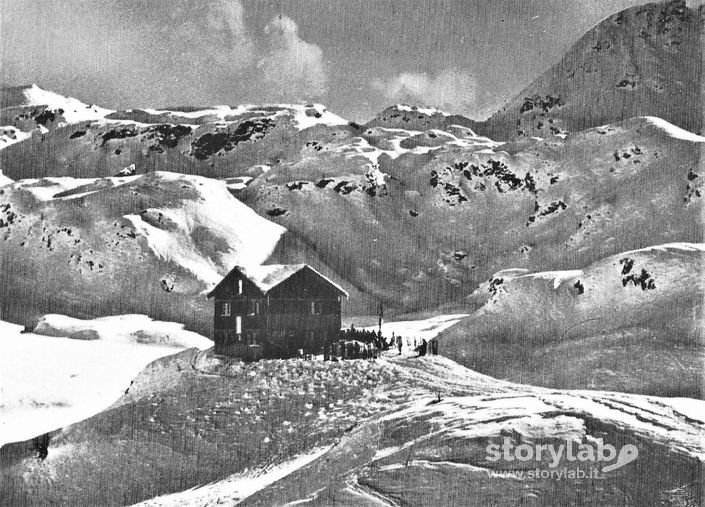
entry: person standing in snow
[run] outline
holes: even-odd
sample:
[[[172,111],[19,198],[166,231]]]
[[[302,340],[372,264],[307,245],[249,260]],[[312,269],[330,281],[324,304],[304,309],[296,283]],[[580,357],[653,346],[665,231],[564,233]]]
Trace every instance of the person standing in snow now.
[[[421,344],[417,347],[418,353],[418,357],[425,356],[427,352],[427,343],[425,339],[422,339],[422,340]]]
[[[439,345],[437,337],[432,340],[432,354],[434,355],[438,355],[438,345]]]
[[[402,352],[403,340],[402,336],[397,336],[396,339],[396,344],[398,349],[398,353],[400,356]]]

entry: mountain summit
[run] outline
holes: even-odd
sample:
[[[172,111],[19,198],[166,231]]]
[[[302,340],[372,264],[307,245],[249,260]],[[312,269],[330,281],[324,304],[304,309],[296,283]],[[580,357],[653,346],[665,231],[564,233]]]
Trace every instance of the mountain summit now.
[[[686,7],[685,0],[648,4],[627,9],[604,20],[579,39],[561,59],[484,123],[478,131],[500,141],[518,136],[543,136],[560,135],[644,115],[657,116],[691,132],[700,133],[702,126],[702,102],[701,91],[702,67],[703,5],[697,10]]]

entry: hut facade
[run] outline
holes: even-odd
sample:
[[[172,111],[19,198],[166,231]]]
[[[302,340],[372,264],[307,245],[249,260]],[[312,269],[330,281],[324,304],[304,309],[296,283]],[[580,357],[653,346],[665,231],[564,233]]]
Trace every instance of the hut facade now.
[[[249,359],[290,357],[300,353],[309,354],[320,353],[325,343],[337,337],[341,326],[341,299],[348,296],[344,289],[306,264],[280,264],[251,267],[236,267],[207,295],[215,302],[214,325],[215,353]]]

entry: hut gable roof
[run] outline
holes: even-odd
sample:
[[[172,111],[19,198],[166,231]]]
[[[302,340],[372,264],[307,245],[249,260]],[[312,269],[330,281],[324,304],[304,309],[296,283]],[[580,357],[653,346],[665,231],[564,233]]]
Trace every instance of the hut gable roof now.
[[[308,269],[327,282],[347,298],[348,294],[343,288],[311,267],[306,264],[274,264],[270,265],[265,265],[245,267],[237,266],[208,294],[208,298],[212,297],[218,288],[228,280],[233,272],[239,272],[252,283],[265,295],[272,289],[303,269]]]

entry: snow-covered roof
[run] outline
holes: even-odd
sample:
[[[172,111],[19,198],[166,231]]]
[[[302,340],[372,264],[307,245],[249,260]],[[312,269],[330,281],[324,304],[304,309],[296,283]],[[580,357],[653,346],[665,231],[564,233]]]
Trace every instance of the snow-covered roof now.
[[[307,268],[333,286],[347,298],[348,294],[342,287],[317,271],[307,264],[272,264],[246,267],[236,266],[231,272],[237,270],[256,286],[263,294],[265,294],[295,274],[304,269]],[[213,296],[216,290],[229,276],[229,273],[208,295],[209,298]]]
[[[270,290],[295,274],[305,267],[305,264],[275,264],[271,265],[264,265],[249,267],[242,267],[238,268],[240,272],[252,282],[264,293]]]

